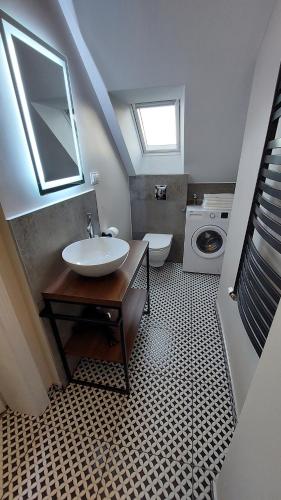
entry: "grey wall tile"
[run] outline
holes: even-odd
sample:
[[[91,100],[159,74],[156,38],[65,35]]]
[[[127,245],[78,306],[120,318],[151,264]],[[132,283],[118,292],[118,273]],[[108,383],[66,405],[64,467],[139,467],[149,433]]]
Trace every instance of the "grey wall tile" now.
[[[92,212],[96,231],[99,231],[99,223],[95,192],[92,191],[70,199],[11,220],[9,224],[17,246],[34,299],[39,309],[43,308],[43,303],[41,293],[48,285],[65,267],[61,254],[64,247],[73,242],[87,237],[86,228],[86,212]],[[65,381],[65,377],[53,335],[50,328],[48,320],[42,320],[61,380]],[[61,337],[64,344],[70,334],[72,325],[69,321],[60,324]],[[70,368],[75,365],[76,359],[70,359]]]
[[[130,186],[130,191],[131,201],[136,200],[154,200],[154,186],[157,184],[164,184],[168,186],[167,191],[167,201],[182,201],[185,205],[187,196],[187,174],[183,174],[181,175],[141,175],[129,178]]]
[[[173,241],[169,259],[175,262],[181,262],[183,255],[183,246],[185,226],[185,210],[187,199],[187,184],[188,176],[185,174],[181,175],[150,175],[130,177],[130,187],[132,218],[133,237],[140,240],[146,232],[159,233],[169,233],[173,234]],[[157,184],[167,184],[167,200],[156,200],[154,196],[154,186]]]
[[[41,293],[52,280],[64,269],[65,265],[61,256],[62,250],[69,244],[80,239],[87,238],[86,227],[86,212],[92,212],[96,226],[98,225],[98,214],[96,200],[96,195],[94,191],[89,192],[20,217],[13,219],[9,222],[27,277],[34,298],[39,307],[42,304]]]
[[[135,200],[132,204],[132,217],[133,231],[140,231],[160,233],[181,233],[184,231],[185,219],[185,214],[182,210],[184,207],[182,203],[176,202],[149,200]]]

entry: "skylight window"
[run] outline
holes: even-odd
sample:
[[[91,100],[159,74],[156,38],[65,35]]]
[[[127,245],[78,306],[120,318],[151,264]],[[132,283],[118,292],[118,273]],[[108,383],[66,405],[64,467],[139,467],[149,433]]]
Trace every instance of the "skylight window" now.
[[[135,104],[133,107],[134,114],[142,147],[144,153],[161,153],[178,152],[180,148],[179,147],[179,101],[163,101],[162,102],[158,102]]]

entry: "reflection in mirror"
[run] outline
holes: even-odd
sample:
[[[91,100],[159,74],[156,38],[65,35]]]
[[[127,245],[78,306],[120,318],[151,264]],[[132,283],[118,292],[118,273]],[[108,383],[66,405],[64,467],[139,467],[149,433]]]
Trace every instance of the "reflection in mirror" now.
[[[2,34],[19,104],[26,133],[35,169],[36,176],[41,194],[84,182],[78,144],[78,140],[67,65],[65,58],[21,27],[2,18]]]

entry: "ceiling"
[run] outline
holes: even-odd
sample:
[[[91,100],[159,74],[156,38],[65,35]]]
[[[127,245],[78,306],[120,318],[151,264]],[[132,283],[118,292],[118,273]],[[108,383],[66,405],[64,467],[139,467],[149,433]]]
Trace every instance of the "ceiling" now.
[[[276,0],[169,0],[73,0],[81,31],[88,47],[109,91],[173,85],[186,85],[185,108],[184,157],[185,171],[191,174],[193,181],[210,182],[235,182],[237,171],[255,62],[274,5]]]

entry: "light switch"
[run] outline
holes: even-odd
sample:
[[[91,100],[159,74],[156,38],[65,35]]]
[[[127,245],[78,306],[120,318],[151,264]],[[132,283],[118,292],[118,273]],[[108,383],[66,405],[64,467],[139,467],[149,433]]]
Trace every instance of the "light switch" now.
[[[99,179],[100,177],[98,172],[90,172],[90,181],[91,185],[95,185],[99,183]]]

